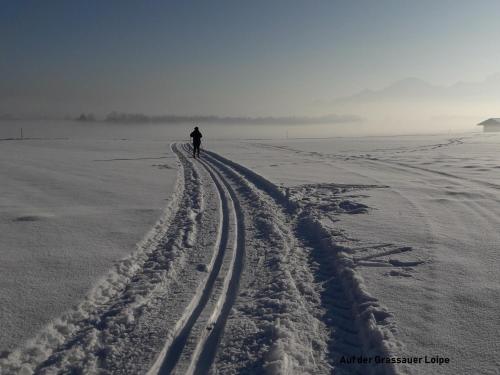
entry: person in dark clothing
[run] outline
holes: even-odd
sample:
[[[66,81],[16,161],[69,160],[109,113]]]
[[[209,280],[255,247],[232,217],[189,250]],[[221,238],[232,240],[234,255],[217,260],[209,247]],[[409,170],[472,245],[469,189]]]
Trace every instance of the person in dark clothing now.
[[[197,155],[199,158],[200,152],[200,148],[202,135],[200,131],[199,132],[198,127],[195,127],[193,132],[191,132],[190,136],[193,140],[193,157],[195,158]]]

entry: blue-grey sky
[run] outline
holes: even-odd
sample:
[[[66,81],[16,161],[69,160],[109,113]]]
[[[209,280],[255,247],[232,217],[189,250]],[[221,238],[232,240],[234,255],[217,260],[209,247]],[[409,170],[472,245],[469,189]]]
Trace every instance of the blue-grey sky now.
[[[258,115],[323,114],[328,109],[315,107],[314,103],[355,93],[366,88],[379,88],[405,77],[418,77],[436,84],[448,85],[458,81],[475,81],[499,71],[500,2],[459,0],[329,1],[162,1],[94,0],[76,1],[0,0],[0,112],[52,113],[57,114],[91,111],[106,113],[112,110],[135,112],[189,114]]]

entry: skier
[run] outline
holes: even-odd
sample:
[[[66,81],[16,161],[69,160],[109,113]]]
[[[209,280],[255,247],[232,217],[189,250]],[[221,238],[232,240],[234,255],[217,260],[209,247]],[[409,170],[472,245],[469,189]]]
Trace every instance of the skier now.
[[[191,131],[190,137],[193,138],[193,157],[195,158],[200,155],[200,148],[202,135],[200,131],[199,132],[198,127],[195,127],[193,131],[192,133]]]

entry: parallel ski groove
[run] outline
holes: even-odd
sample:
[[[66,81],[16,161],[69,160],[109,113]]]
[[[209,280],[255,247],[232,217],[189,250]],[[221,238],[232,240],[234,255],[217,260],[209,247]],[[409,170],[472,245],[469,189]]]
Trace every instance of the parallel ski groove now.
[[[175,368],[183,350],[192,328],[207,304],[212,293],[213,287],[218,276],[221,268],[227,246],[229,230],[229,214],[228,203],[220,183],[211,175],[219,196],[219,203],[221,207],[221,230],[219,231],[218,248],[217,252],[213,256],[212,261],[208,268],[209,273],[204,284],[201,294],[196,294],[193,298],[189,306],[186,310],[187,313],[179,323],[172,340],[170,344],[164,348],[163,352],[147,374],[170,374]],[[173,147],[174,152],[181,158],[180,152],[175,144]]]
[[[188,369],[187,374],[204,374],[208,372],[214,360],[220,338],[223,333],[226,321],[229,315],[232,306],[237,297],[239,282],[244,264],[244,252],[245,242],[243,213],[239,202],[234,191],[227,181],[214,169],[205,162],[200,162],[215,179],[214,173],[222,181],[230,196],[233,208],[234,217],[237,229],[235,234],[236,238],[231,265],[225,278],[223,291],[220,296],[215,309],[207,324],[207,331],[210,333],[201,337],[192,359],[191,365]]]
[[[388,345],[392,345],[392,339],[390,334],[384,327],[378,326],[371,311],[378,309],[376,300],[365,291],[362,282],[354,276],[354,271],[348,264],[348,259],[343,259],[344,255],[338,254],[342,249],[336,247],[329,234],[315,219],[299,209],[294,215],[299,214],[300,219],[294,223],[294,219],[289,223],[295,227],[296,236],[303,239],[303,234],[307,233],[305,240],[314,246],[316,250],[321,252],[328,251],[330,254],[322,259],[328,259],[328,266],[336,277],[337,287],[340,287],[340,301],[342,305],[347,304],[351,307],[344,310],[347,315],[339,312],[338,307],[329,303],[330,322],[338,319],[345,320],[329,327],[334,330],[333,340],[329,343],[334,366],[337,370],[349,373],[357,373],[361,370],[366,371],[370,374],[397,374],[398,370],[393,365],[385,365],[371,368],[359,369],[354,366],[347,368],[338,365],[337,361],[340,354],[369,354],[378,353],[389,356],[390,352]],[[286,197],[274,184],[247,168],[231,160],[225,158],[213,152],[207,151],[205,153],[213,163],[228,171],[237,180],[243,185],[247,185],[251,190],[255,190],[273,198],[276,203],[286,211],[293,212],[298,207]],[[325,238],[321,243],[317,243],[317,238]],[[339,337],[335,332],[344,331]]]

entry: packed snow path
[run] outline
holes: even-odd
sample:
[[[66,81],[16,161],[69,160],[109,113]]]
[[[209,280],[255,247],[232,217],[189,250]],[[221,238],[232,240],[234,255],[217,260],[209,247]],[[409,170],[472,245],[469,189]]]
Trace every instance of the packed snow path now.
[[[346,249],[337,246],[329,232],[315,216],[314,211],[302,207],[278,187],[245,167],[211,152],[204,152],[201,159],[192,159],[189,146],[173,144],[172,148],[180,162],[179,182],[172,203],[138,252],[120,263],[77,310],[69,313],[39,335],[26,348],[1,360],[1,370],[41,374],[63,373],[156,374],[252,373],[395,374],[398,370],[391,365],[363,367],[341,363],[340,358],[356,355],[387,356],[398,343],[392,335],[391,315],[367,292],[355,268],[356,262]]]
[[[224,218],[229,205],[235,225],[231,264],[224,280],[225,285],[208,319],[193,324],[206,328],[181,333],[181,337],[191,335],[196,344],[186,345],[187,340],[183,338],[181,346],[169,342],[151,369],[150,374],[185,373],[207,373],[210,369],[224,373],[328,373],[339,370],[335,373],[395,373],[393,366],[376,366],[368,370],[339,364],[339,357],[366,354],[388,355],[391,335],[376,326],[384,320],[384,311],[378,310],[376,301],[368,295],[349,271],[339,263],[328,234],[317,221],[300,211],[276,186],[246,168],[207,151],[202,158],[192,163],[199,164],[208,172],[217,188],[222,202]],[[316,282],[328,274],[328,280],[321,280],[321,286],[329,285],[328,296]],[[203,315],[195,312],[189,315],[190,320]],[[190,154],[190,147],[184,146],[183,151]],[[206,289],[217,290],[208,283]],[[239,283],[241,287],[237,298]],[[317,267],[310,267],[313,262]]]

